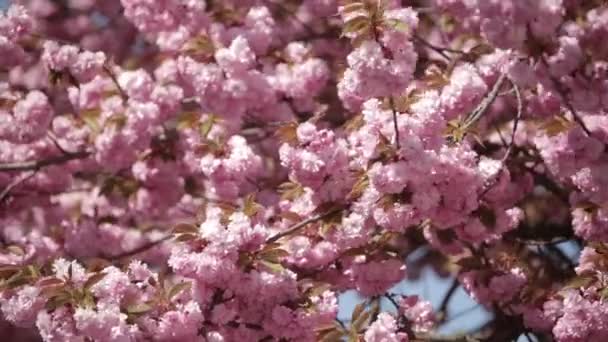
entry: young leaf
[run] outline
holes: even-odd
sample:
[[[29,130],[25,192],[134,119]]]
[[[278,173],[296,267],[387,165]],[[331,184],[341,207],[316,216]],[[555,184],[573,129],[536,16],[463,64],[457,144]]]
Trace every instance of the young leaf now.
[[[258,258],[259,256],[259,259],[267,261],[273,263],[280,263],[280,260],[290,255],[290,253],[285,250],[278,248],[274,248],[276,249],[264,250],[258,254]]]
[[[297,145],[299,142],[297,136],[297,129],[299,125],[298,122],[293,121],[288,123],[284,124],[278,128],[275,134],[281,142],[286,143],[292,145]]]
[[[91,130],[94,134],[98,134],[101,130],[101,127],[98,121],[101,114],[101,109],[99,108],[94,108],[90,109],[86,109],[81,111],[80,113],[80,117]]]
[[[361,315],[365,310],[366,304],[367,303],[363,302],[356,305],[351,315],[351,322],[354,322],[358,320]]]
[[[187,111],[180,114],[177,120],[177,128],[178,130],[182,130],[194,128],[197,123],[198,122],[201,114],[195,111]]]
[[[370,30],[371,26],[370,19],[366,16],[356,16],[356,17],[349,19],[344,25],[343,29],[342,36],[345,36],[352,33],[357,34],[361,34],[366,32]]]
[[[214,53],[215,49],[214,44],[208,36],[204,35],[200,35],[195,37],[194,37],[187,42],[182,49],[182,53],[183,52],[194,57],[203,57],[210,56]]]
[[[83,287],[85,290],[89,290],[91,288],[100,281],[107,275],[107,273],[99,272],[95,274],[91,276],[90,276],[84,284]]]
[[[250,218],[256,215],[259,211],[263,209],[263,207],[259,204],[255,202],[255,196],[254,194],[250,194],[245,197],[243,211],[243,213]]]
[[[285,270],[283,266],[279,263],[276,263],[264,260],[260,260],[259,263],[266,269],[270,272],[273,273],[281,273]]]
[[[398,19],[385,19],[383,22],[383,26],[387,28],[397,30],[395,31],[408,32],[409,30],[409,26],[404,22]]]
[[[552,137],[567,131],[571,129],[575,125],[572,121],[568,120],[565,116],[560,114],[546,121],[542,124],[540,128],[545,131],[548,136]]]
[[[179,234],[175,239],[176,241],[181,242],[186,242],[190,241],[195,240],[198,238],[198,235],[194,234],[186,233],[182,234]]]
[[[352,2],[354,3],[347,4],[339,8],[339,12],[344,15],[345,14],[351,13],[353,12],[365,10],[365,4],[362,2]]]
[[[139,304],[135,304],[128,306],[126,310],[128,314],[135,315],[141,315],[146,313],[152,310],[152,306],[146,303],[137,303]]]
[[[65,282],[61,279],[54,277],[50,277],[48,278],[44,278],[39,281],[38,281],[37,285],[42,288],[45,287],[52,287],[59,286],[65,284]]]
[[[219,121],[219,119],[214,115],[209,115],[209,116],[206,120],[201,123],[200,128],[200,133],[202,138],[206,139],[209,133],[213,127],[215,123]]]
[[[281,213],[280,212],[279,216],[293,222],[299,222],[303,220],[303,218],[298,214],[291,211],[286,211]]]
[[[23,248],[19,246],[15,245],[11,245],[6,248],[6,250],[9,252],[16,255],[21,256],[25,255],[25,252]]]
[[[199,230],[195,225],[187,223],[180,223],[175,226],[173,230],[173,234],[187,234],[185,233],[192,234],[197,234]]]
[[[292,182],[287,182],[280,185],[278,190],[281,195],[282,199],[289,200],[293,200],[303,195],[304,193],[304,188],[300,184]]]
[[[170,290],[168,294],[168,297],[170,300],[182,292],[190,289],[193,283],[189,282],[183,282],[173,286]]]

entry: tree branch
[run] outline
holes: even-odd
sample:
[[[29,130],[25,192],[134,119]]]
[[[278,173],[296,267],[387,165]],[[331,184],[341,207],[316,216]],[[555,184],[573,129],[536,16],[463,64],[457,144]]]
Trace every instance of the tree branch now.
[[[48,166],[53,165],[58,165],[66,163],[73,160],[79,159],[83,159],[88,157],[92,154],[89,152],[83,151],[81,152],[70,153],[41,160],[19,162],[0,164],[0,172],[25,171],[34,170],[36,171]]]
[[[556,90],[564,102],[565,105],[568,110],[587,136],[591,137],[592,133],[585,124],[583,120],[578,113],[571,103],[567,96],[566,90],[565,90],[563,85],[555,77],[550,74],[547,69],[548,76]],[[549,69],[548,63],[544,57],[542,57],[541,60],[544,66]]]
[[[292,234],[307,226],[307,225],[323,219],[338,212],[342,211],[342,208],[336,208],[326,212],[312,217],[303,221],[292,226],[286,230],[278,233],[272,236],[266,240],[266,244],[275,242],[284,237]]]
[[[442,321],[447,317],[447,313],[446,313],[448,305],[459,286],[458,278],[454,278],[450,287],[444,296],[440,305],[438,311],[442,316]]]
[[[32,172],[21,177],[16,178],[9,184],[7,186],[0,194],[0,203],[2,203],[12,190],[18,186],[34,176],[38,172],[36,171],[32,171]]]
[[[130,251],[125,252],[108,258],[115,261],[122,259],[128,258],[144,252],[157,246],[173,237],[174,235],[170,234],[157,240],[150,242]]]
[[[390,106],[392,111],[394,129],[395,133],[395,144],[398,151],[400,148],[400,139],[399,134],[397,117],[397,113],[395,109],[394,100],[392,96],[390,96],[389,99]]]
[[[469,128],[472,125],[486,112],[496,99],[498,97],[499,91],[504,82],[507,78],[506,73],[501,73],[498,79],[493,86],[491,90],[480,103],[473,111],[465,120],[463,127],[465,129]]]

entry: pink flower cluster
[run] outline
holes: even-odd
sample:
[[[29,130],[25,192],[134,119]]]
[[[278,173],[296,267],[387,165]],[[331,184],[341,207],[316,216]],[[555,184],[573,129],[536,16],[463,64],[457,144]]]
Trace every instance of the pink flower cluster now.
[[[487,325],[491,340],[516,339],[521,333],[559,342],[602,341],[608,338],[608,206],[608,50],[601,42],[608,32],[608,7],[599,1],[561,0],[524,1],[396,0],[59,1],[15,1],[0,17],[0,336],[19,341],[330,341],[346,339],[378,342],[455,339],[437,333],[450,315],[447,308],[458,286],[497,317]],[[414,293],[392,294],[396,284],[417,277],[424,266],[453,279],[455,285],[438,308]],[[353,290],[366,299],[346,322],[337,318],[341,294]],[[578,261],[563,252],[560,241],[583,250]],[[379,310],[382,297],[395,306],[390,310]]]

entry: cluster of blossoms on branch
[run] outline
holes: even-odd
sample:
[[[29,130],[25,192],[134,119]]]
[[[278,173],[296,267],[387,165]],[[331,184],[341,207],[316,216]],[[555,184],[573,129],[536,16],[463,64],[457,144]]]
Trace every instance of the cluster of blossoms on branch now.
[[[16,0],[0,16],[0,335],[8,340],[57,342],[162,341],[361,341],[365,342],[511,340],[521,335],[564,342],[603,341],[608,338],[608,50],[601,41],[608,33],[608,3],[592,0],[139,0],[89,1]],[[436,333],[451,316],[446,307],[458,286],[493,314],[491,322],[463,337]],[[438,308],[414,293],[396,294],[391,289],[404,280],[417,278],[426,266],[455,282]],[[338,316],[340,294],[353,289],[365,299],[346,320]],[[556,243],[565,241],[581,250],[580,261],[566,256]],[[406,262],[416,252],[424,255],[418,262]]]

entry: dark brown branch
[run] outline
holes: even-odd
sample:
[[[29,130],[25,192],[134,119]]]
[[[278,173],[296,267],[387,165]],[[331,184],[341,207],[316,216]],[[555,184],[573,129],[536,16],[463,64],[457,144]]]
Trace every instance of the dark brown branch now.
[[[120,95],[124,102],[128,100],[128,96],[124,90],[120,85],[116,77],[116,76],[107,64],[103,64],[103,69],[104,71],[112,81],[120,94]]]
[[[32,172],[21,177],[16,178],[9,184],[6,187],[0,194],[0,203],[2,203],[12,190],[26,181],[34,176],[38,172],[36,171],[32,171]]]
[[[295,233],[301,229],[312,223],[316,222],[336,213],[340,212],[343,208],[336,208],[326,212],[312,217],[303,221],[292,226],[286,230],[276,234],[267,239],[266,242],[267,244],[275,242],[284,237]]]
[[[414,34],[413,37],[416,41],[418,41],[423,45],[429,48],[439,54],[447,60],[451,60],[450,56],[445,52],[452,53],[461,55],[465,55],[466,53],[462,51],[448,48],[444,47],[440,47],[433,44],[427,41],[418,35]]]
[[[493,86],[491,90],[484,98],[480,103],[473,111],[465,120],[464,124],[464,128],[467,128],[474,124],[491,106],[498,96],[500,89],[507,78],[506,74],[501,73],[499,77]]]
[[[506,152],[501,162],[504,166],[504,164],[510,155],[515,144],[515,138],[518,126],[522,116],[523,110],[523,102],[522,98],[521,93],[518,86],[511,80],[510,81],[513,86],[516,95],[517,103],[517,113],[516,117],[514,121],[513,128],[511,135],[511,140],[508,147]]]
[[[560,81],[550,74],[547,69],[548,76],[556,90],[564,102],[566,107],[573,117],[575,121],[582,129],[589,138],[592,134],[592,133],[585,124],[583,120],[578,113],[574,107],[571,103],[567,96],[567,93]],[[549,65],[544,57],[542,57],[541,60],[544,66],[549,70]]]
[[[443,321],[447,316],[446,311],[447,313],[447,307],[452,298],[459,286],[460,285],[457,278],[455,278],[452,282],[451,286],[443,297],[442,301],[440,304],[438,311],[442,316],[441,320]]]
[[[118,260],[128,258],[144,252],[149,250],[155,247],[172,238],[174,236],[170,234],[168,235],[163,237],[157,240],[153,241],[152,241],[137,248],[133,250],[129,251],[110,257],[111,258],[108,259],[117,261]]]
[[[397,113],[395,109],[394,99],[390,95],[389,100],[390,105],[392,112],[394,129],[395,133],[395,144],[398,151],[400,148],[400,141],[398,125],[397,117]]]
[[[19,162],[0,164],[0,172],[25,171],[35,170],[39,170],[45,167],[52,165],[60,165],[68,162],[73,160],[82,159],[89,157],[92,153],[84,151],[82,152],[71,153],[40,160]]]

